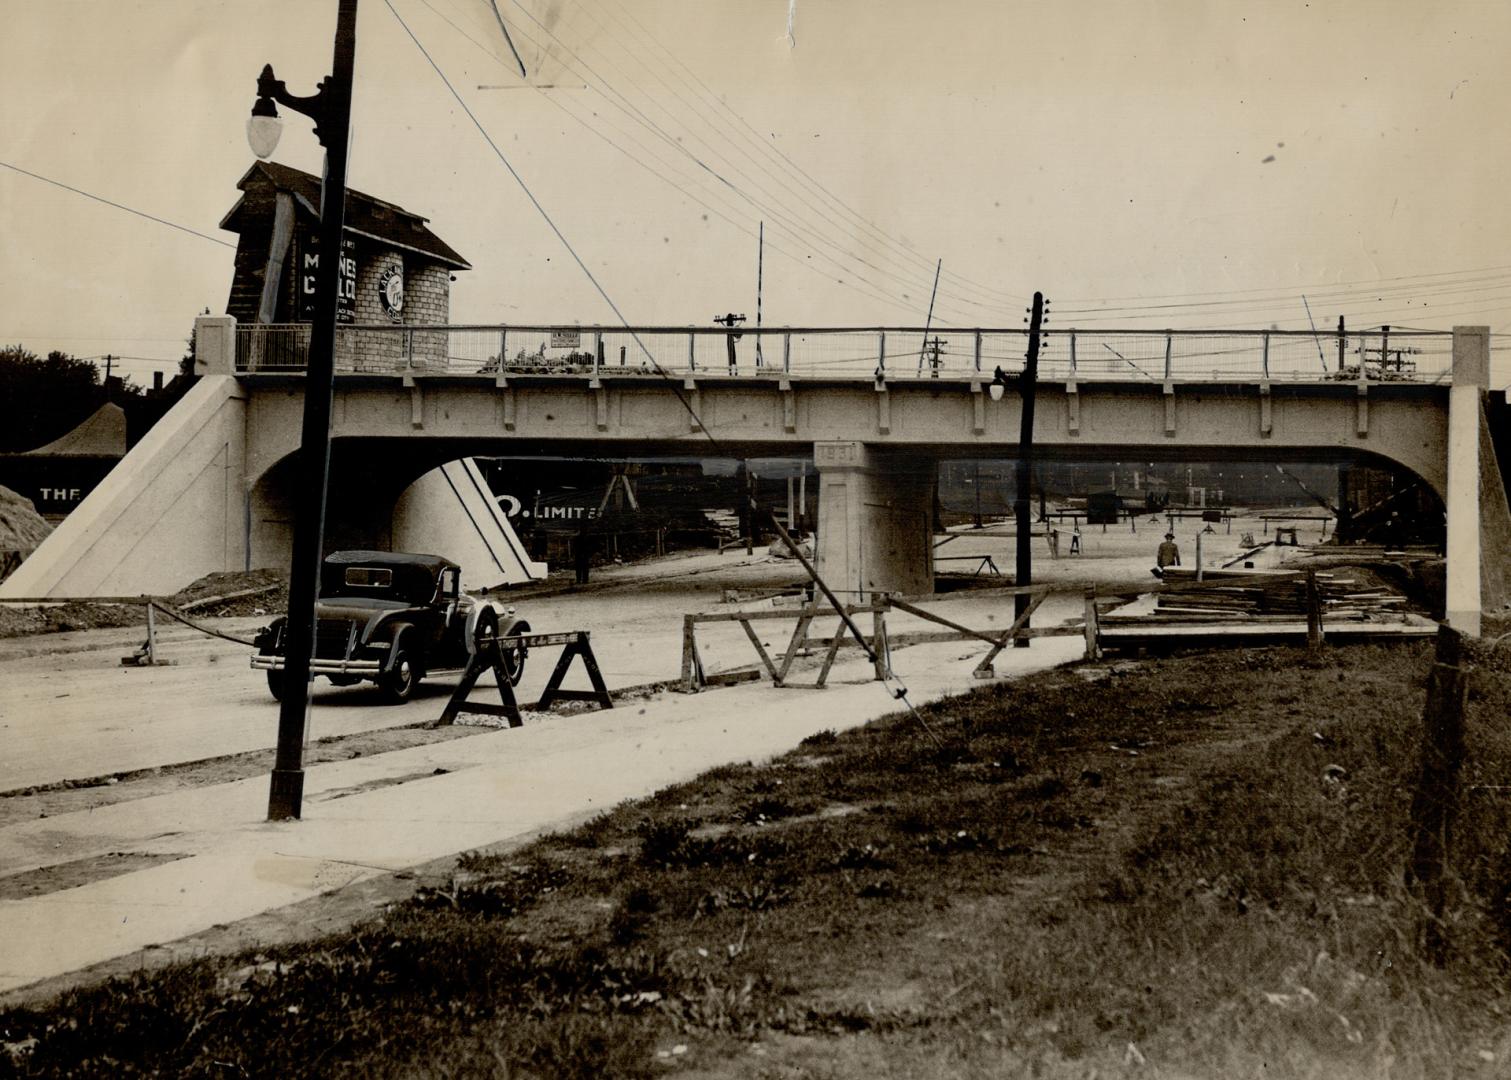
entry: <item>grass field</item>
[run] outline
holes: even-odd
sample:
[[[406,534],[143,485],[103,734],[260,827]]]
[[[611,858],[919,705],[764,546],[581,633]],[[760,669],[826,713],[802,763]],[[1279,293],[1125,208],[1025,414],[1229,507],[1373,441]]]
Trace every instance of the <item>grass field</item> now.
[[[709,1077],[1490,1077],[1510,1074],[1511,824],[1511,649],[1477,655],[1471,678],[1468,757],[1451,851],[1454,874],[1442,966],[1422,959],[1423,911],[1402,883],[1431,643],[1323,650],[1258,650],[1084,667],[1000,685],[840,735],[823,734],[770,764],[729,766],[521,850],[464,855],[448,880],[419,884],[412,899],[346,934],[262,954],[204,961],[70,993],[44,1006],[0,1014],[0,1071],[25,1075]],[[822,694],[794,692],[794,707],[822,708]]]

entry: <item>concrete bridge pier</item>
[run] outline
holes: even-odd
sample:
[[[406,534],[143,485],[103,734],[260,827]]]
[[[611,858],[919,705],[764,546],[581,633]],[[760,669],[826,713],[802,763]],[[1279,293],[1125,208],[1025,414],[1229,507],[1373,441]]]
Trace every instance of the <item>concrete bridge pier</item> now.
[[[846,601],[861,602],[875,592],[914,594],[932,592],[934,571],[932,517],[938,468],[934,456],[926,452],[881,447],[856,441],[815,442],[814,459],[820,479],[819,512],[816,533],[816,566],[828,585]]]

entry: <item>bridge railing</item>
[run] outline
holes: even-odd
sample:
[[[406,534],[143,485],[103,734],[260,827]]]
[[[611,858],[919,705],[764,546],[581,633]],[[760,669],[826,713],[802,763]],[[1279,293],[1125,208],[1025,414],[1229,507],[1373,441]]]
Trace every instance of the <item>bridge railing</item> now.
[[[1011,374],[1023,368],[1028,334],[1022,329],[915,327],[762,328],[462,325],[410,326],[342,324],[336,336],[336,369],[341,373],[540,374],[716,376],[793,376],[891,380],[992,377],[998,367]],[[1451,332],[1379,330],[1339,332],[1220,330],[1052,330],[1043,332],[1039,365],[1041,380],[1196,381],[1373,381],[1446,382],[1451,372]],[[238,325],[235,362],[240,373],[302,371],[308,358],[310,324]]]

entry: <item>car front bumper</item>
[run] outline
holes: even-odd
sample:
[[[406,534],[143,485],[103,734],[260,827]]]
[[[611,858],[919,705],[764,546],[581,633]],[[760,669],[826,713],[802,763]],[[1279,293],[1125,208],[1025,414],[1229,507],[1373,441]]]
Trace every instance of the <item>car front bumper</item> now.
[[[378,660],[334,659],[325,659],[315,658],[310,662],[310,673],[314,675],[350,675],[371,677],[381,674],[384,668],[384,663]],[[285,658],[277,655],[253,655],[251,659],[251,667],[257,670],[282,671],[285,667]]]

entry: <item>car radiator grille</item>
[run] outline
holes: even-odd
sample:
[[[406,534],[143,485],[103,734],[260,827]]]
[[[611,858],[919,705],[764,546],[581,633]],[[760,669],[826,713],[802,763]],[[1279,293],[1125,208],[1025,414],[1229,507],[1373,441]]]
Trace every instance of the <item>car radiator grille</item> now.
[[[318,658],[327,659],[343,659],[347,657],[347,650],[351,635],[351,624],[343,620],[322,620],[317,621],[316,627],[314,655]]]

